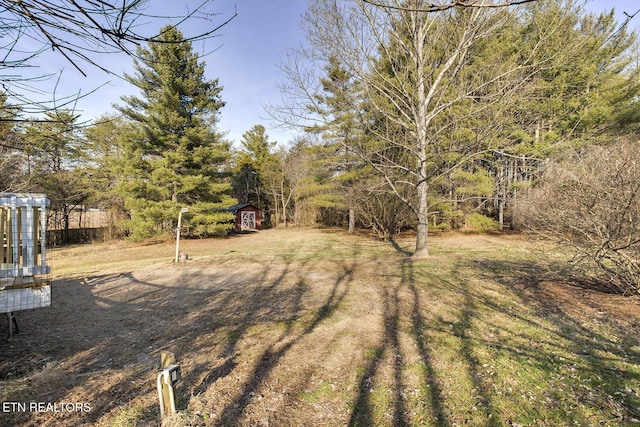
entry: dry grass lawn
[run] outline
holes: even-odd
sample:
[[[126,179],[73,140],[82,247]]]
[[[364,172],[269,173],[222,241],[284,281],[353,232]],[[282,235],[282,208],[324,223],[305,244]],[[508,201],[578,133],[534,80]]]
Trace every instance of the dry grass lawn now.
[[[173,264],[174,244],[137,245],[122,243],[88,245],[52,250],[54,278],[52,307],[17,314],[22,332],[11,341],[0,339],[1,426],[131,426],[160,424],[156,383],[161,351],[174,352],[183,377],[177,388],[178,415],[164,421],[166,425],[275,426],[479,426],[640,425],[640,305],[638,299],[608,294],[557,272],[555,262],[542,256],[519,236],[450,235],[431,238],[432,257],[416,261],[407,256],[414,242],[402,239],[392,244],[336,230],[274,229],[216,240],[183,240],[182,247],[190,258],[185,264]]]

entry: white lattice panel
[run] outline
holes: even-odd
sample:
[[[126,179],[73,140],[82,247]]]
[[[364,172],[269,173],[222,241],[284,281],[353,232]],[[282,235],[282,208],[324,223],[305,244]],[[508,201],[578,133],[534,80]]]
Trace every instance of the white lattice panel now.
[[[47,264],[46,233],[47,209],[50,201],[42,194],[0,193],[0,313],[32,309],[51,306],[50,269]]]
[[[12,289],[6,289],[0,292],[0,313],[7,313],[22,310],[26,310],[50,306],[51,304],[51,285],[44,285],[39,287],[35,287]]]

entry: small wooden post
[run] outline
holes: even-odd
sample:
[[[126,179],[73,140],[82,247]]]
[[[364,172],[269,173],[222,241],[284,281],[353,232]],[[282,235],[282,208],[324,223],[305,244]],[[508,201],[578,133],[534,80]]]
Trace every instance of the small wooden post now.
[[[175,364],[175,357],[174,353],[168,352],[163,352],[165,351],[161,352],[161,369],[164,369],[173,364]]]
[[[170,403],[171,399],[170,392],[169,387],[171,387],[163,382],[162,383],[162,392],[163,400],[162,398],[163,408],[163,414],[171,414],[173,410]],[[175,354],[170,352],[161,352],[161,369],[164,369],[175,363]]]

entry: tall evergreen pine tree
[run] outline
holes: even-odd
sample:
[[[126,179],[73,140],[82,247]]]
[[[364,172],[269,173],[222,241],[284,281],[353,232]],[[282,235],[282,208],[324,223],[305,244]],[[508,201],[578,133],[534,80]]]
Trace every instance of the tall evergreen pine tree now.
[[[236,202],[229,196],[231,188],[225,168],[230,154],[230,148],[215,128],[219,111],[225,104],[220,98],[221,89],[217,79],[205,80],[205,65],[192,50],[192,46],[176,28],[168,26],[163,28],[161,42],[151,43],[148,48],[139,48],[135,62],[135,76],[126,75],[126,79],[140,89],[141,97],[131,96],[122,98],[126,105],[118,108],[125,116],[137,124],[135,132],[123,145],[124,154],[120,168],[118,190],[131,217],[128,226],[135,238],[145,238],[171,231],[181,208],[189,205],[190,231],[199,236],[223,234],[231,215],[220,210]]]

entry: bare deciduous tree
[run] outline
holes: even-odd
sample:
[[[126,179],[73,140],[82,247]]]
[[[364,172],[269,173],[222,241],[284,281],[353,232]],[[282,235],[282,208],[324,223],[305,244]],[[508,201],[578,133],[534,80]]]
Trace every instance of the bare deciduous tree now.
[[[520,11],[516,8],[496,8],[482,7],[446,8],[438,13],[427,13],[419,7],[429,2],[392,0],[339,2],[332,0],[314,0],[305,19],[311,49],[297,51],[283,67],[288,83],[282,87],[287,106],[270,110],[276,118],[288,123],[313,120],[331,122],[331,117],[313,117],[300,106],[314,103],[318,80],[311,67],[304,67],[304,60],[322,62],[333,56],[358,81],[369,108],[379,119],[367,130],[379,141],[356,149],[386,181],[389,189],[408,205],[417,219],[416,257],[428,256],[427,235],[429,211],[428,195],[435,181],[486,150],[499,148],[508,141],[499,139],[503,116],[526,91],[527,85],[538,68],[553,66],[553,53],[545,58],[543,64],[536,60],[534,54],[565,20],[562,13],[529,38],[527,46],[514,56],[517,33],[508,33]],[[415,190],[410,194],[406,191],[407,185]],[[497,42],[499,33],[504,40]]]

